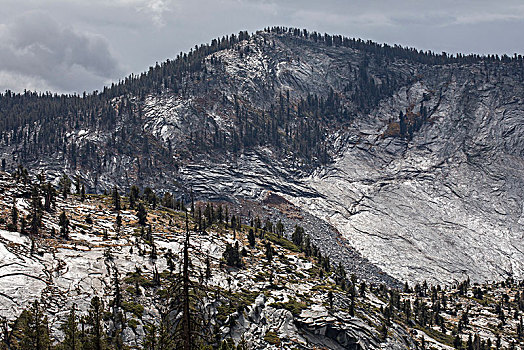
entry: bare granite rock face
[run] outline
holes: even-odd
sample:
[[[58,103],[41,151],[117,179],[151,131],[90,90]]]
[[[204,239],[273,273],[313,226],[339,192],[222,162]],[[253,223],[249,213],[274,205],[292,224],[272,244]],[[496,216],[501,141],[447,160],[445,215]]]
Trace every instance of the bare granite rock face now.
[[[117,214],[103,199],[92,196],[81,203],[78,198],[57,199],[56,208],[43,214],[43,226],[38,237],[0,229],[0,319],[14,320],[25,309],[35,301],[40,303],[48,319],[52,340],[63,340],[62,325],[73,306],[79,315],[85,315],[94,296],[101,298],[106,315],[122,314],[123,323],[116,327],[113,316],[105,319],[103,329],[108,335],[120,328],[122,340],[126,346],[144,347],[147,325],[159,323],[161,311],[167,306],[159,301],[159,295],[170,287],[164,279],[161,286],[153,283],[155,272],[167,277],[172,265],[177,273],[181,266],[184,212],[167,211],[165,207],[150,211],[148,218],[151,225],[151,242],[141,238],[134,211],[121,210],[122,227],[117,229],[115,222]],[[415,340],[403,326],[392,322],[387,339],[381,339],[377,327],[383,317],[379,309],[388,305],[386,300],[380,300],[372,292],[352,297],[357,304],[355,315],[351,317],[347,311],[350,300],[349,292],[336,287],[335,281],[331,275],[319,278],[318,265],[313,259],[275,244],[274,257],[270,263],[265,255],[264,242],[259,236],[255,247],[247,245],[245,229],[234,233],[216,225],[205,232],[191,232],[189,253],[192,273],[206,269],[206,258],[210,261],[211,275],[205,282],[210,297],[204,303],[214,330],[213,336],[219,339],[231,339],[237,344],[243,343],[250,349],[317,349],[321,347],[332,349],[376,349],[382,346],[401,349],[413,348]],[[26,187],[4,173],[0,173],[0,190],[1,217],[5,218],[14,197],[25,193]],[[238,244],[245,251],[242,268],[224,265],[223,253],[228,244]],[[58,212],[67,212],[71,228],[68,238],[49,235],[53,228],[58,229]],[[27,198],[17,198],[16,206],[21,216],[26,216],[31,208]],[[335,296],[334,308],[326,309],[328,290]],[[121,294],[122,307],[114,303],[117,287]],[[128,279],[137,272],[143,282],[139,284]],[[290,305],[298,305],[300,312],[290,312]],[[150,257],[154,241],[156,258]],[[201,279],[194,278],[192,284],[204,283]],[[242,307],[234,306],[239,300],[246,304]]]
[[[181,177],[207,196],[262,198],[267,191],[279,193],[299,207],[328,222],[363,256],[389,274],[400,280],[452,283],[468,277],[474,281],[495,280],[511,276],[519,278],[523,275],[522,233],[523,169],[524,93],[519,73],[508,66],[495,68],[484,63],[429,66],[398,61],[388,67],[402,77],[417,76],[413,81],[409,80],[391,96],[382,100],[369,114],[358,113],[355,121],[347,128],[328,135],[334,156],[333,163],[317,168],[312,174],[303,174],[288,164],[274,159],[268,149],[246,154],[225,164],[207,163],[199,170],[190,164],[182,168]],[[260,99],[251,93],[258,88],[250,82],[256,77],[276,75],[275,83],[297,95],[325,91],[326,87],[341,88],[349,73],[342,68],[342,64],[357,64],[358,53],[344,52],[343,59],[338,57],[335,49],[321,50],[276,39],[276,46],[301,60],[277,62],[261,54],[243,60],[228,52],[221,53],[235,82],[242,86],[247,96],[260,103]],[[398,118],[399,112],[417,111],[422,104],[427,110],[427,119],[410,139],[388,135],[388,129]]]
[[[522,129],[524,112],[522,83],[508,75],[502,82],[490,80],[474,67],[456,68],[442,67],[437,75],[450,76],[449,80],[434,85],[423,81],[403,89],[395,96],[381,104],[374,113],[360,121],[359,130],[368,130],[358,144],[348,144],[334,163],[303,179],[301,183],[321,193],[317,198],[288,197],[291,201],[333,224],[352,244],[364,256],[397,278],[420,281],[426,279],[437,282],[450,283],[468,277],[475,281],[494,280],[510,277],[523,278],[524,257],[520,248],[523,242],[522,210],[523,190]],[[404,106],[420,104],[423,94],[433,95],[425,104],[430,107],[429,121],[409,142],[393,138],[382,138],[384,120]]]
[[[159,148],[159,155],[144,161],[139,147],[111,156],[100,155],[100,169],[74,167],[60,149],[53,156],[26,162],[27,167],[44,170],[49,177],[59,177],[62,171],[80,176],[92,191],[109,190],[115,183],[124,190],[135,183],[162,191],[170,191],[188,200],[191,189],[197,197],[238,203],[238,199],[261,200],[270,193],[281,195],[297,207],[331,226],[354,252],[388,276],[383,281],[429,281],[449,284],[469,277],[473,281],[497,280],[509,277],[522,278],[524,273],[523,235],[524,163],[524,101],[522,62],[482,61],[463,63],[429,64],[402,58],[385,57],[351,47],[329,46],[287,34],[259,32],[232,48],[219,51],[203,59],[205,79],[186,77],[183,91],[160,90],[143,96],[126,96],[126,112],[118,113],[115,130],[72,130],[68,135],[67,144],[82,148],[88,141],[102,145],[117,142],[130,124],[149,141],[141,149]],[[287,93],[295,109],[299,100],[315,94],[327,100],[331,96],[341,96],[347,119],[322,123],[323,142],[332,162],[309,164],[292,152],[280,153],[276,147],[256,145],[239,151],[202,149],[197,152],[190,148],[198,132],[207,141],[220,135],[229,140],[239,132],[235,105],[251,123],[279,103]],[[337,248],[338,240],[326,239],[320,224],[308,232],[336,256],[343,256],[345,250]],[[374,87],[376,104],[358,102],[371,96],[359,94],[363,79]],[[412,131],[402,131],[400,112],[418,124]],[[21,144],[2,145],[2,153],[9,156],[22,148]],[[277,128],[277,132],[284,135],[288,131]],[[8,168],[15,162],[8,157]]]

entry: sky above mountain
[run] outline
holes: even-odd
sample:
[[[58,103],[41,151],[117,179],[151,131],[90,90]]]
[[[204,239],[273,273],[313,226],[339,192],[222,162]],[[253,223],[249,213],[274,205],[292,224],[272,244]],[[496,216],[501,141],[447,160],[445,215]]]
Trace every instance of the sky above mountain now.
[[[9,89],[14,91],[33,90],[71,93],[96,90],[131,73],[140,73],[156,62],[161,62],[193,47],[197,44],[210,42],[214,38],[244,30],[253,31],[274,25],[289,26],[401,45],[438,52],[487,53],[505,54],[523,53],[522,42],[524,30],[524,3],[520,0],[495,1],[475,0],[442,0],[438,1],[416,0],[355,0],[351,1],[335,0],[262,0],[114,0],[110,1],[94,0],[3,0],[0,9],[0,92]]]

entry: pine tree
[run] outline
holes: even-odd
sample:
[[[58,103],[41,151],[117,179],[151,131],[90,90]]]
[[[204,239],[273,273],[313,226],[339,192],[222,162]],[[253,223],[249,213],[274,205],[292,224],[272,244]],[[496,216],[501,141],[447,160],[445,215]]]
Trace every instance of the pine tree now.
[[[31,229],[30,231],[32,236],[38,236],[39,228],[41,224],[42,208],[38,187],[34,185],[32,190],[31,205]]]
[[[129,208],[134,210],[136,202],[139,198],[140,192],[139,188],[137,186],[133,185],[132,187],[131,185],[129,196]]]
[[[190,190],[191,207],[191,211],[193,219],[195,219],[195,211],[194,198],[194,194],[192,188],[192,186]]]
[[[113,206],[114,210],[119,211],[121,210],[121,204],[120,195],[116,186],[113,189],[112,196]]]
[[[355,294],[354,287],[351,283],[349,291],[350,290],[349,296],[350,298],[349,313],[351,317],[355,316]]]
[[[223,221],[223,208],[221,204],[220,203],[217,209],[217,220],[220,225]]]
[[[292,235],[292,241],[297,247],[301,248],[303,244],[304,240],[304,230],[301,226],[295,225],[295,229]]]
[[[87,350],[105,350],[105,336],[103,326],[104,308],[103,304],[101,300],[98,296],[94,296],[91,300],[89,309],[88,310],[87,324],[89,328],[88,333],[88,342],[85,344],[83,344],[83,348]]]
[[[329,308],[332,309],[333,309],[333,297],[334,299],[333,292],[330,290],[329,290],[327,295],[328,299]]]
[[[50,343],[48,322],[38,301],[35,301],[28,310],[25,310],[21,315],[21,331],[22,337],[20,341],[20,350],[48,350]]]
[[[283,237],[284,231],[284,226],[280,219],[279,220],[278,222],[277,222],[275,230],[277,235],[280,237]]]
[[[122,218],[120,214],[120,212],[118,212],[117,215],[115,222],[116,229],[117,233],[120,233],[120,230],[122,226]]]
[[[387,325],[385,321],[383,321],[380,328],[380,337],[382,342],[385,342],[387,339],[388,334],[388,330]]]
[[[200,269],[197,265],[192,263],[191,248],[191,232],[189,228],[189,216],[186,210],[186,230],[180,258],[180,271],[176,273],[173,259],[178,258],[168,250],[165,257],[168,265],[169,274],[165,275],[162,283],[166,291],[156,304],[160,318],[148,326],[147,336],[148,340],[146,344],[149,349],[153,343],[159,344],[158,348],[167,350],[176,349],[207,349],[212,337],[212,327],[213,319],[211,311],[208,307],[208,302],[212,300],[211,291],[207,286],[207,281],[211,275],[211,265],[209,260],[202,261],[204,269]]]
[[[459,335],[457,333],[454,338],[453,345],[455,349],[462,349],[462,341]]]
[[[241,267],[242,265],[242,260],[240,256],[238,240],[233,247],[230,243],[226,243],[226,248],[223,254],[223,258],[228,266],[237,267]]]
[[[231,217],[231,227],[233,230],[233,238],[235,241],[236,237],[236,230],[237,226],[236,217],[237,216],[233,215]]]
[[[27,233],[27,223],[26,218],[22,216],[20,224],[20,232],[22,235],[26,235]]]
[[[137,216],[139,225],[144,226],[146,225],[147,221],[147,213],[144,205],[140,202],[138,205],[137,210]]]
[[[44,209],[49,212],[50,211],[52,206],[54,207],[56,198],[56,191],[52,184],[48,182],[43,186],[44,196]]]
[[[366,283],[363,281],[360,286],[360,288],[359,293],[361,297],[365,297],[366,287]]]
[[[67,318],[60,327],[63,332],[65,337],[59,347],[63,350],[78,350],[82,349],[82,345],[80,341],[80,332],[78,329],[78,320],[76,312],[74,303]]]
[[[467,350],[473,350],[473,342],[471,332],[468,337],[467,344],[466,346]]]
[[[66,199],[68,195],[71,191],[71,179],[65,174],[63,174],[59,181],[60,191],[61,192],[64,199]]]
[[[144,323],[144,328],[143,349],[146,350],[157,350],[160,346],[158,336],[158,327],[153,323],[146,323],[145,325]],[[163,348],[165,348],[166,343],[163,343]]]
[[[168,314],[162,314],[161,316],[160,323],[158,327],[158,344],[162,344],[158,348],[162,350],[169,350],[180,349],[181,342],[178,336],[177,338],[177,332],[173,330],[174,326],[172,321]]]
[[[78,196],[80,194],[81,190],[81,183],[80,178],[77,174],[75,177],[75,192]]]
[[[20,317],[11,322],[10,322],[4,317],[0,317],[0,350],[18,349],[18,339],[21,339],[20,332]]]
[[[256,241],[254,231],[252,228],[250,228],[248,234],[248,241],[250,246],[253,247],[255,246]]]
[[[65,212],[66,211],[62,211],[59,217],[59,222],[60,232],[63,238],[69,238],[69,220]]]

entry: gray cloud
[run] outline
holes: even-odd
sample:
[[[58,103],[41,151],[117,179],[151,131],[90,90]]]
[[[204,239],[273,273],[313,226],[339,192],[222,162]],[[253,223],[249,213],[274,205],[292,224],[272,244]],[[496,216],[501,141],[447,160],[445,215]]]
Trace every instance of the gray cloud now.
[[[323,0],[111,0],[50,0],[44,2],[40,0],[3,0],[2,10],[5,15],[0,18],[0,88],[75,91],[101,89],[104,83],[118,79],[132,72],[137,73],[144,71],[147,67],[214,38],[244,30],[254,31],[268,26],[279,25],[290,26],[407,46],[413,46],[423,50],[472,53],[522,53],[521,43],[524,30],[524,4],[519,0],[442,0],[438,1],[420,0]]]
[[[81,85],[99,88],[111,78],[118,78],[122,73],[118,63],[110,51],[108,42],[102,36],[78,32],[72,28],[62,26],[44,12],[36,11],[25,13],[12,21],[2,25],[0,32],[0,76],[5,77],[0,82],[0,88],[5,89],[9,88],[19,90],[23,88],[43,90],[50,89],[61,91],[76,91]]]

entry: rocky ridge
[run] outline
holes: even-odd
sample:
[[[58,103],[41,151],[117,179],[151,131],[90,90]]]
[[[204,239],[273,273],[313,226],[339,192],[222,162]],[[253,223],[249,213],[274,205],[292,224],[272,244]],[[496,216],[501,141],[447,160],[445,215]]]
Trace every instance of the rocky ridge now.
[[[200,72],[183,75],[176,89],[162,88],[162,83],[141,96],[126,95],[114,97],[110,103],[117,112],[115,125],[111,129],[71,127],[67,134],[65,152],[59,149],[51,156],[21,162],[33,168],[44,170],[49,177],[59,177],[63,171],[71,175],[80,175],[91,191],[99,193],[115,184],[124,190],[135,183],[173,192],[188,201],[191,190],[198,198],[239,202],[246,200],[261,201],[271,192],[280,195],[302,210],[332,226],[357,253],[397,280],[428,281],[450,284],[468,277],[473,281],[500,280],[508,277],[521,278],[523,273],[522,239],[523,119],[522,60],[479,59],[465,60],[430,60],[390,55],[384,50],[366,48],[364,44],[346,46],[335,43],[328,44],[285,31],[260,31],[229,47],[208,54],[200,61]],[[298,151],[300,138],[280,146],[272,143],[238,145],[234,142],[240,134],[250,132],[257,120],[264,120],[280,141],[289,139],[302,122],[320,122],[321,142],[315,143],[316,154],[307,156]],[[92,149],[88,142],[111,145],[97,153],[99,167],[74,165],[69,150]],[[333,112],[327,108],[316,114],[299,114],[300,102],[315,95],[326,101],[341,100]],[[21,142],[1,146],[8,168],[14,168],[24,147]],[[134,144],[126,141],[128,126],[142,138]],[[412,129],[403,130],[400,112]],[[325,152],[330,161],[318,159]],[[114,154],[110,153],[114,146],[120,150]],[[148,157],[151,148],[158,153]],[[222,138],[229,146],[220,146]]]
[[[198,231],[198,221],[190,217],[189,226],[196,229],[190,235],[192,270],[201,271],[206,268],[205,260],[210,259],[210,277],[203,283],[213,296],[205,303],[215,329],[215,339],[232,342],[242,349],[378,349],[411,349],[417,346],[429,346],[435,349],[449,349],[473,342],[480,344],[497,344],[509,348],[523,343],[522,313],[524,309],[524,294],[521,283],[510,279],[504,282],[479,285],[466,281],[450,286],[406,285],[401,288],[391,288],[379,283],[370,284],[354,275],[348,276],[341,268],[305,255],[301,247],[271,231],[256,229],[255,247],[250,245],[247,238],[251,226],[244,224],[238,230],[219,222],[212,224],[203,231]],[[155,208],[148,205],[144,196],[139,200],[147,206],[147,229],[138,223],[138,211],[129,209],[129,198],[120,198],[123,209],[119,212],[113,209],[114,203],[109,196],[89,195],[84,202],[79,195],[71,195],[66,199],[58,197],[55,206],[44,212],[38,236],[17,232],[10,225],[13,202],[22,218],[31,213],[30,195],[32,186],[1,172],[0,185],[1,220],[6,227],[0,230],[0,314],[6,327],[14,327],[12,321],[35,300],[45,307],[53,342],[61,341],[64,335],[61,327],[73,304],[81,316],[89,309],[90,299],[96,295],[103,300],[107,311],[104,326],[108,346],[113,346],[116,322],[112,315],[122,313],[120,337],[125,345],[141,348],[151,336],[148,330],[151,324],[159,325],[162,306],[160,296],[168,285],[168,276],[181,268],[182,250],[185,233],[185,212],[160,206]],[[239,267],[228,265],[224,251],[237,243],[242,263]],[[59,234],[59,215],[63,211],[70,220],[70,230],[66,238]],[[121,290],[121,306],[115,305],[116,282]],[[267,257],[267,243],[272,247],[272,260]],[[116,224],[118,214],[122,220],[121,228]],[[197,203],[195,207],[206,208],[206,203]]]

